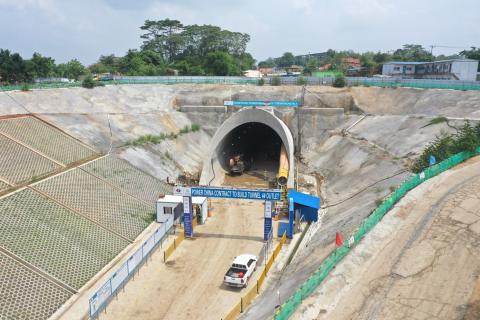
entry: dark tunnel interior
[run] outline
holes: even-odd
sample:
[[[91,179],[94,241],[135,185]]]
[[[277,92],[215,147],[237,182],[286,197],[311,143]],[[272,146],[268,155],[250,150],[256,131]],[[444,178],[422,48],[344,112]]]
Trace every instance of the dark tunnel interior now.
[[[254,122],[250,122],[239,126],[232,130],[221,142],[217,151],[217,156],[222,167],[228,172],[230,167],[228,162],[236,156],[240,155],[245,163],[245,172],[256,172],[266,171],[277,174],[278,169],[280,152],[282,141],[278,134],[272,128],[262,123]]]

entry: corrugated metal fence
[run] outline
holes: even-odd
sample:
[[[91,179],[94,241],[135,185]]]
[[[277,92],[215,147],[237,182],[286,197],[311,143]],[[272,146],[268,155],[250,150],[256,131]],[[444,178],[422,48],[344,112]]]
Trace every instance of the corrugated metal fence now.
[[[96,319],[101,311],[105,309],[113,297],[115,297],[128,281],[138,270],[144,263],[151,254],[155,248],[162,244],[168,236],[173,227],[173,218],[168,220],[159,227],[143,244],[135,253],[130,256],[124,264],[119,268],[113,274],[89,300],[89,315],[91,319]]]

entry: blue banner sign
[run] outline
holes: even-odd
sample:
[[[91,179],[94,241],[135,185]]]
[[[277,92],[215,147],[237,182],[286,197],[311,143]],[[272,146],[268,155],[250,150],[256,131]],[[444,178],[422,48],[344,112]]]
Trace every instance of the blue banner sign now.
[[[300,104],[296,101],[279,101],[259,100],[237,100],[233,101],[224,101],[224,106],[250,107],[259,107],[263,106],[268,107],[298,107],[299,105]]]
[[[193,228],[192,221],[193,217],[192,208],[191,197],[187,196],[183,197],[184,217],[184,233],[186,237],[192,237],[193,235]]]
[[[191,196],[194,197],[224,198],[242,199],[257,200],[270,200],[277,201],[281,199],[281,194],[280,190],[273,190],[251,189],[219,188],[221,187],[191,187]]]
[[[436,164],[436,157],[434,155],[430,155],[429,158],[429,165],[432,166]]]
[[[272,229],[272,219],[271,217],[269,218],[264,218],[264,241],[267,241],[269,237],[269,235]]]
[[[184,216],[184,233],[186,237],[192,237],[193,235],[192,216],[192,214],[190,213],[185,213]]]

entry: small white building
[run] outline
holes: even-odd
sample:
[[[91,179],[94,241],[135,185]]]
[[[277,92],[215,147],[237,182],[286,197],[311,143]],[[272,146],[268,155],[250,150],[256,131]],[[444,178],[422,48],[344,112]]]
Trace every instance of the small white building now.
[[[388,62],[383,65],[382,74],[386,76],[390,76],[398,78],[411,79],[425,79],[448,80],[476,81],[477,77],[479,61],[470,59],[454,59],[450,60],[445,60],[430,62]]]
[[[262,78],[263,76],[263,74],[258,70],[248,70],[244,71],[244,77],[257,78]]]
[[[156,209],[157,222],[162,223],[166,222],[173,214],[174,221],[179,221],[183,213],[183,197],[174,195],[166,195],[163,197],[158,199],[156,205],[157,211]],[[197,222],[201,224],[205,223],[208,216],[208,202],[206,197],[192,197],[193,217],[197,218]]]

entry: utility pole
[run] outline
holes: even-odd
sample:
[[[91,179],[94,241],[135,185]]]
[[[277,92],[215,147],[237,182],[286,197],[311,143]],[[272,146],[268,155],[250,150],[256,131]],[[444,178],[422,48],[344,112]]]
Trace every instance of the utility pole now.
[[[301,94],[299,107],[298,107],[296,111],[297,117],[297,159],[301,160],[301,129],[302,127],[300,113],[300,108],[304,107],[306,90],[306,85],[303,85]]]

